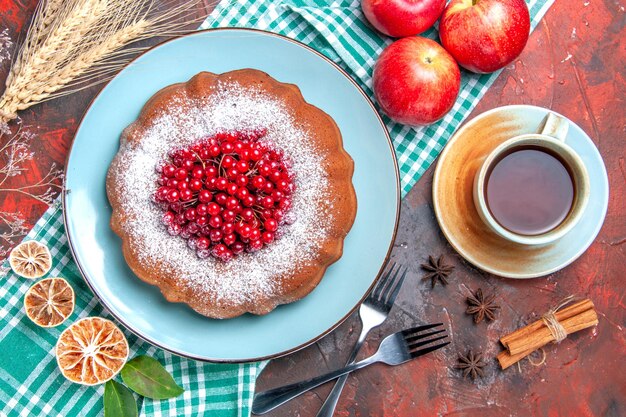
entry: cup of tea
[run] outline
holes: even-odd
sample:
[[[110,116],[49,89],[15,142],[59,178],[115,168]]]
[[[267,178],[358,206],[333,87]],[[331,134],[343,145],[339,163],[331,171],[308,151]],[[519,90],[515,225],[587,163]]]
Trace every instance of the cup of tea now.
[[[539,133],[525,134],[508,139],[497,147],[486,157],[474,179],[473,196],[476,208],[482,220],[496,233],[509,241],[524,245],[543,245],[553,242],[562,237],[576,225],[582,216],[589,199],[590,182],[588,174],[582,159],[566,142],[569,123],[566,119],[553,113],[548,113],[543,128]]]

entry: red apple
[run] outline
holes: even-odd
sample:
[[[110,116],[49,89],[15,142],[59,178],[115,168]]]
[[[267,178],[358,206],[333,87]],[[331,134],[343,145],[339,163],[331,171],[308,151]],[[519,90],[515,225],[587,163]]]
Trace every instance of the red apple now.
[[[530,28],[530,20],[529,11],[524,0],[452,0],[443,13],[439,28],[441,41],[444,47],[448,50],[461,66],[476,73],[489,73],[505,67],[520,55],[528,40]]]
[[[379,31],[391,37],[404,37],[419,34],[432,27],[443,11],[447,0],[362,0],[362,6],[363,12],[370,23]]]
[[[429,124],[434,122],[441,118],[452,108],[460,89],[460,69],[450,54],[436,42],[422,37],[407,37],[394,42],[383,51],[376,64],[373,75],[373,87],[376,98],[383,111],[394,120],[401,123],[417,126]]]

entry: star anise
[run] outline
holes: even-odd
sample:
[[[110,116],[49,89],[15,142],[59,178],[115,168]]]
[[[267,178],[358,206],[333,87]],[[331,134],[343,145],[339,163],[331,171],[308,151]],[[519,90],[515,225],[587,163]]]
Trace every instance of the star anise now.
[[[474,354],[470,349],[466,355],[459,355],[458,362],[455,366],[456,369],[462,370],[463,377],[465,378],[469,376],[474,380],[480,376],[481,378],[484,376],[484,372],[483,368],[487,365],[482,359],[482,354]]]
[[[453,270],[454,266],[446,264],[444,255],[441,255],[437,260],[433,256],[429,256],[428,263],[424,264],[420,264],[422,268],[427,271],[426,275],[421,279],[426,280],[430,279],[431,281],[432,288],[434,288],[437,281],[440,281],[443,286],[448,284],[447,278]]]
[[[491,294],[487,296],[484,296],[482,291],[479,287],[471,296],[467,297],[468,306],[465,313],[474,315],[474,321],[477,325],[484,319],[491,321],[495,320],[495,313],[501,307],[495,303],[495,294]]]

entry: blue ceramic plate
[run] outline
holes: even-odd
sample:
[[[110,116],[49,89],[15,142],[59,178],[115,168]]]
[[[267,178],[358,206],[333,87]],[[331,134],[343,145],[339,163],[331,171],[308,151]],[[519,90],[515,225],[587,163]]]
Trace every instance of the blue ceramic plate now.
[[[314,342],[332,330],[350,315],[373,286],[389,254],[397,227],[400,197],[397,164],[389,136],[372,103],[348,75],[324,56],[293,40],[266,32],[238,29],[223,29],[199,32],[164,43],[138,57],[107,85],[92,103],[77,132],[67,165],[66,188],[70,191],[64,196],[65,224],[74,257],[90,287],[112,314],[128,329],[150,342],[179,355],[202,360],[242,362],[274,357],[289,353]],[[166,302],[157,288],[140,281],[126,265],[121,250],[121,241],[109,228],[111,209],[105,193],[105,178],[108,167],[118,149],[120,132],[136,118],[143,105],[155,92],[168,85],[187,80],[200,71],[220,73],[243,68],[255,68],[266,72],[279,81],[297,84],[307,101],[333,116],[342,133],[345,147],[355,161],[354,184],[358,200],[358,211],[354,225],[346,240],[343,257],[329,268],[320,285],[303,300],[279,308],[265,316],[246,315],[230,320],[214,320],[198,315],[185,305]]]

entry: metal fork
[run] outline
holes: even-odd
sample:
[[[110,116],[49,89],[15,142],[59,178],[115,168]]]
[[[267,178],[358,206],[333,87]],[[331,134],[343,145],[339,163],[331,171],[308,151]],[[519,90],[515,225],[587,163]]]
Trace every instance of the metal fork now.
[[[420,332],[442,326],[442,322],[408,329],[387,336],[381,343],[376,353],[368,358],[335,371],[307,380],[262,392],[254,396],[252,407],[252,414],[264,414],[307,391],[334,379],[377,362],[381,362],[393,366],[401,364],[447,345],[449,341],[433,345],[432,343],[446,338],[445,329],[441,329],[422,334]],[[443,336],[430,337],[444,332]]]
[[[386,320],[398,294],[408,271],[405,267],[393,263],[391,267],[382,275],[372,292],[361,305],[359,311],[359,316],[362,323],[362,330],[356,343],[346,364],[347,365],[354,363],[357,356],[369,332],[380,325]],[[319,411],[316,417],[332,417],[336,406],[349,375],[344,374],[335,384],[331,392]]]

